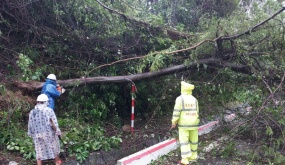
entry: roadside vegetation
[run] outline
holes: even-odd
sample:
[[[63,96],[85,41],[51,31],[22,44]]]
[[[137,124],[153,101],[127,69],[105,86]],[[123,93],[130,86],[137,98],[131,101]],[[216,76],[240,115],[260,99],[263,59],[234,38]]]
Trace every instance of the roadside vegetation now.
[[[39,93],[38,84],[45,81],[46,76],[50,73],[56,74],[59,80],[71,80],[62,84],[68,90],[56,102],[55,111],[59,121],[59,125],[63,132],[63,145],[68,146],[67,153],[79,162],[84,162],[90,153],[100,150],[108,150],[121,147],[125,136],[122,127],[130,124],[131,102],[132,94],[135,99],[135,120],[147,125],[150,120],[161,118],[172,112],[175,98],[180,94],[180,81],[184,80],[195,85],[194,95],[199,101],[201,119],[208,121],[222,118],[230,102],[246,103],[253,108],[248,116],[238,115],[242,122],[232,127],[224,126],[220,133],[229,135],[231,140],[224,143],[223,147],[211,152],[211,157],[246,159],[246,163],[275,164],[285,164],[284,149],[284,99],[285,57],[284,48],[285,44],[284,11],[281,1],[274,0],[260,1],[243,0],[197,1],[175,0],[169,1],[147,0],[102,1],[96,0],[48,0],[42,1],[18,0],[12,1],[4,0],[0,6],[0,148],[4,153],[19,154],[27,161],[34,161],[35,155],[32,140],[27,135],[28,112],[35,106],[35,99]],[[236,139],[248,139],[256,149],[242,155],[236,150]],[[136,93],[131,93],[131,84],[136,85]],[[83,80],[88,78],[98,78],[91,83]],[[171,154],[160,159],[162,160],[170,158]]]

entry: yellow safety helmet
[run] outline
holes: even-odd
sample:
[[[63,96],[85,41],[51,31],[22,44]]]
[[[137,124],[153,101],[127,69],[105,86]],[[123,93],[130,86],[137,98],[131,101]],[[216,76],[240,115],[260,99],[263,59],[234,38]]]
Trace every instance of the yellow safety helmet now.
[[[196,87],[192,84],[186,83],[187,82],[183,81],[181,83],[181,93],[186,94],[192,94],[192,90]]]

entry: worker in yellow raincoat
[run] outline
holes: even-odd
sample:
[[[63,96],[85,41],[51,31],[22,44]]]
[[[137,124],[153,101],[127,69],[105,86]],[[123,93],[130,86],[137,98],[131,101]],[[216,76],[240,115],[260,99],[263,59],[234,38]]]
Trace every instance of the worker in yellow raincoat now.
[[[181,94],[180,96],[176,98],[173,114],[172,120],[172,124],[171,129],[174,129],[178,123],[179,134],[179,138],[181,153],[181,164],[189,164],[191,160],[192,161],[196,161],[197,157],[198,157],[197,153],[198,145],[198,136],[199,116],[199,112],[198,103],[197,99],[193,96],[192,95],[192,90],[194,89],[194,85],[182,81],[181,84]]]

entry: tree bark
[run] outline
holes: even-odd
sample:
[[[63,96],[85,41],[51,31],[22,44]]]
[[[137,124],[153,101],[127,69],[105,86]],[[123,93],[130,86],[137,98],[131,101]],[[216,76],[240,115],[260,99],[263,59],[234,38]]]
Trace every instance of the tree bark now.
[[[175,27],[176,26],[178,21],[177,20],[176,12],[177,6],[177,0],[172,0],[171,3],[171,13],[169,21],[169,23],[171,27]]]
[[[82,78],[63,80],[57,80],[57,83],[60,84],[65,87],[69,87],[86,84],[96,84],[117,83],[129,83],[127,82],[133,83],[137,81],[141,81],[147,79],[163,76],[175,73],[193,69],[196,69],[198,64],[201,65],[202,64],[210,65],[216,67],[227,67],[233,70],[233,71],[242,73],[247,74],[251,74],[251,69],[249,66],[245,65],[239,65],[231,63],[218,59],[205,59],[195,62],[191,63],[188,65],[184,65],[184,64],[171,67],[152,72],[143,73],[131,75],[118,76],[106,77],[108,76],[92,77]],[[30,90],[39,90],[45,82],[29,81],[31,82],[19,82],[19,81],[14,84],[16,85],[20,88]]]

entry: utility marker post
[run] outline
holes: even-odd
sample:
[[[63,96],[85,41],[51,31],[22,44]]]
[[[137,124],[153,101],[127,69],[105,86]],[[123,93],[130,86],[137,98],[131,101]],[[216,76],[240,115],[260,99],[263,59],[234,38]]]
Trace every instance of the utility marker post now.
[[[131,115],[131,131],[132,135],[134,131],[134,113],[135,99],[134,101],[135,90],[136,86],[135,88],[135,84],[132,84],[131,94],[132,98],[132,102]]]

